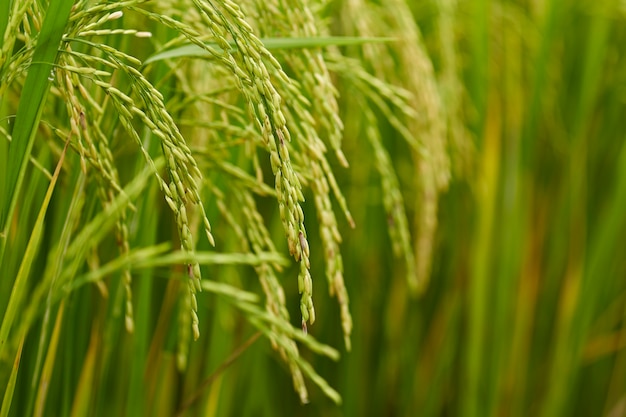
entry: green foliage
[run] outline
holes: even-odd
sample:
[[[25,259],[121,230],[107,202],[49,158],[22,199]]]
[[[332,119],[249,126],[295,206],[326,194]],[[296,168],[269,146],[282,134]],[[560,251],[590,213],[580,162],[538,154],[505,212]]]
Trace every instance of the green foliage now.
[[[385,415],[526,416],[621,416],[626,388],[626,293],[623,239],[626,234],[626,147],[624,137],[626,66],[626,8],[617,1],[456,2],[268,0],[264,1],[162,0],[3,1],[0,7],[0,290],[0,416]]]

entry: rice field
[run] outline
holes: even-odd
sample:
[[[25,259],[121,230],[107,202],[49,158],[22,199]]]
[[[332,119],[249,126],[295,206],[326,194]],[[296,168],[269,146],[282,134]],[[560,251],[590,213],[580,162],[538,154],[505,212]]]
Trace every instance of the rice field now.
[[[119,0],[4,0],[0,5],[0,252],[0,417],[9,416],[542,416],[626,416],[626,62],[626,2],[615,0],[472,1],[276,0]]]

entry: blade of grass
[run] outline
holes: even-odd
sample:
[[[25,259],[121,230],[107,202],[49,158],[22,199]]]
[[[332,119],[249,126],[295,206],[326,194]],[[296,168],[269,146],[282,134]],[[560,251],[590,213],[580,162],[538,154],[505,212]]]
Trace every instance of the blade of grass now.
[[[330,36],[328,37],[300,38],[268,38],[262,39],[264,46],[269,50],[301,49],[306,48],[314,48],[330,46],[344,46],[378,42],[390,42],[395,40],[391,38],[367,37],[336,37]],[[206,58],[211,58],[212,55],[198,46],[193,44],[189,44],[158,53],[150,57],[144,61],[144,65],[162,60],[187,57]],[[207,43],[207,47],[220,51],[222,50],[216,43]],[[231,46],[235,49],[235,44],[231,41]]]
[[[37,44],[20,99],[16,116],[12,141],[9,147],[5,175],[3,202],[0,209],[0,265],[2,265],[9,229],[24,177],[46,96],[50,86],[48,79],[57,55],[60,42],[69,18],[70,11],[74,0],[51,0],[44,20]]]
[[[126,186],[123,194],[119,195],[105,211],[100,213],[87,224],[68,246],[65,257],[68,261],[58,278],[58,284],[51,289],[50,297],[52,303],[66,295],[63,284],[74,279],[76,272],[84,263],[90,248],[97,244],[108,234],[121,210],[128,206],[130,199],[136,197],[146,186],[153,173],[150,169],[146,169]],[[31,303],[26,314],[26,319],[20,323],[22,333],[27,330],[38,315],[38,310],[42,307],[35,303]],[[86,406],[81,399],[74,397],[73,410],[78,410]],[[163,161],[156,160],[154,165],[159,169]],[[77,395],[88,395],[87,391],[80,391]],[[85,368],[82,372],[92,372]],[[85,366],[92,366],[87,362]]]
[[[55,205],[54,212],[59,214],[57,218],[47,220],[48,224],[57,223],[63,225],[59,235],[52,238],[58,244],[49,254],[44,276],[35,291],[31,293],[31,306],[39,307],[45,305],[42,321],[39,333],[39,344],[31,384],[32,397],[35,393],[35,388],[39,382],[44,362],[44,356],[48,350],[50,327],[50,322],[55,310],[53,310],[56,305],[51,298],[57,280],[62,268],[65,252],[73,235],[74,228],[82,214],[85,199],[84,188],[86,178],[82,171],[78,170],[74,173],[76,178],[75,189],[60,189],[57,195],[57,201],[61,200],[68,205],[59,211],[59,205]],[[34,312],[23,316],[28,317],[23,320],[25,328],[30,328],[30,317],[35,316]],[[43,292],[47,293],[45,302],[40,302],[44,297]],[[29,406],[34,407],[34,400],[29,402]],[[32,408],[25,415],[32,415]]]
[[[6,0],[0,3],[0,38],[2,41],[0,44],[0,71],[8,59],[8,50],[5,56],[3,49],[5,48],[9,35],[6,34],[7,29],[9,21],[10,12],[13,6],[13,0]],[[4,97],[1,98],[0,101],[4,101]],[[0,191],[2,190],[0,187]]]
[[[98,363],[98,359],[102,351],[102,330],[97,319],[92,330],[88,349],[84,359],[77,388],[72,406],[71,415],[73,417],[92,415],[94,393],[98,388],[96,374],[99,367]]]
[[[11,9],[13,4],[13,0],[5,0],[0,5],[0,35],[4,38],[8,23],[9,17],[9,13]],[[4,60],[3,56],[0,60],[0,66]]]
[[[587,273],[589,277],[601,276],[605,266],[610,265],[613,257],[620,256],[615,249],[620,247],[620,241],[626,229],[626,221],[623,214],[623,209],[626,203],[626,143],[623,143],[618,164],[618,182],[612,197],[612,201],[606,214],[602,216],[603,220],[598,230],[592,237],[590,245],[590,252]],[[606,400],[605,408],[606,412],[618,402],[623,394],[626,383],[626,350],[622,349],[618,353],[613,370]],[[623,316],[626,317],[626,305],[625,303]]]
[[[22,355],[23,346],[25,338],[25,336],[21,338],[16,354],[10,377],[4,395],[2,403],[2,407],[0,410],[0,417],[7,417],[9,412],[12,401],[16,383],[19,367],[20,362]]]
[[[170,396],[166,395],[162,395],[162,384],[166,382],[162,380],[164,372],[176,372],[176,368],[173,363],[173,359],[169,349],[164,349],[168,335],[168,330],[173,319],[180,283],[175,280],[169,280],[155,326],[147,355],[145,375],[143,377],[145,385],[146,411],[148,415],[158,415],[157,410],[166,410],[164,402],[169,404]]]
[[[544,18],[541,29],[540,44],[536,53],[532,58],[532,62],[534,62],[530,85],[532,90],[529,99],[529,104],[526,108],[527,112],[526,121],[523,126],[522,139],[522,158],[524,164],[530,164],[535,151],[538,124],[540,121],[542,110],[542,102],[545,98],[546,83],[548,85],[548,71],[545,70],[551,66],[551,57],[555,55],[553,49],[559,25],[561,24],[561,16],[558,11],[563,8],[562,1],[551,1],[546,3],[545,7]]]
[[[148,268],[134,273],[136,285],[134,290],[135,314],[136,324],[132,339],[132,354],[128,393],[129,398],[138,398],[145,399],[145,401],[128,401],[126,405],[126,415],[146,415],[147,411],[148,390],[144,380],[149,363],[148,356],[153,329],[150,325],[155,309],[152,297],[155,286],[153,281],[154,269]],[[158,226],[164,215],[162,210],[155,210],[151,202],[158,201],[159,191],[156,184],[152,184],[145,194],[147,198],[137,203],[137,211],[133,217],[139,222],[137,230],[142,232],[133,237],[133,247],[147,247],[157,244]],[[161,154],[160,142],[147,127],[144,129],[143,146],[154,160]],[[174,35],[169,29],[160,25],[152,30],[158,39],[167,38]],[[162,80],[166,78],[168,67],[162,64],[152,68],[155,79]],[[134,175],[138,175],[144,169],[144,161],[138,160],[135,166]],[[170,101],[169,92],[164,91],[164,101]]]
[[[611,27],[611,20],[598,13],[591,20],[587,35],[583,58],[584,65],[581,77],[579,98],[573,111],[570,123],[572,131],[569,146],[568,196],[569,200],[569,255],[567,271],[559,306],[558,326],[554,343],[553,359],[543,416],[569,415],[573,410],[568,396],[578,380],[581,354],[593,318],[598,306],[602,289],[610,280],[596,281],[597,276],[584,272],[588,267],[588,215],[586,202],[589,198],[588,181],[588,156],[590,144],[587,138],[593,109],[597,104],[598,99],[597,95],[602,81],[602,68],[606,61],[607,41]]]
[[[61,331],[63,320],[65,303],[63,301],[58,311],[45,362],[40,383],[37,392],[37,398],[35,402],[35,411],[33,415],[39,417],[44,415],[45,405],[55,363],[56,355],[59,344]]]
[[[49,185],[46,195],[41,207],[27,247],[20,266],[2,322],[0,329],[0,358],[5,356],[4,350],[9,346],[8,339],[10,330],[13,324],[14,319],[19,312],[22,305],[22,299],[26,291],[28,277],[44,231],[44,221],[47,210],[61,170],[69,142],[68,138],[54,173],[52,180]],[[21,332],[21,339],[26,336],[27,328],[23,328]]]
[[[144,378],[148,364],[147,360],[152,330],[150,326],[154,309],[152,298],[154,285],[153,280],[154,270],[150,268],[134,273],[136,286],[133,291],[135,296],[135,317],[136,325],[132,337],[132,355],[128,394],[130,398],[140,398],[140,401],[128,401],[126,405],[126,415],[146,415],[147,403],[142,399],[147,399],[148,394]],[[137,235],[137,241],[133,244],[142,247],[153,245],[157,242],[158,227],[162,214],[159,210],[155,210],[150,203],[158,199],[158,189],[154,183],[145,194],[149,197],[144,201],[137,202],[137,217],[140,223],[138,230],[143,231]]]
[[[469,82],[469,90],[475,104],[478,117],[475,127],[477,131],[478,148],[482,147],[482,141],[484,138],[482,132],[485,127],[485,122],[488,116],[487,112],[488,102],[487,92],[489,81],[489,71],[488,67],[489,57],[489,40],[488,31],[491,2],[487,0],[481,0],[472,2],[472,17],[475,23],[471,25],[470,38],[470,45],[473,55],[471,69],[471,78]]]
[[[496,199],[497,188],[501,170],[499,158],[501,145],[500,141],[501,127],[500,113],[497,104],[490,98],[489,109],[490,115],[486,126],[483,144],[482,167],[478,182],[479,193],[477,198],[478,212],[471,271],[472,278],[469,285],[468,294],[469,312],[465,372],[467,388],[464,393],[463,399],[460,403],[461,409],[459,414],[468,417],[475,417],[488,415],[488,398],[487,385],[483,378],[483,372],[487,358],[485,354],[487,330],[490,319],[487,308],[491,303],[489,299],[492,294],[491,284],[492,268],[491,250],[494,240]]]

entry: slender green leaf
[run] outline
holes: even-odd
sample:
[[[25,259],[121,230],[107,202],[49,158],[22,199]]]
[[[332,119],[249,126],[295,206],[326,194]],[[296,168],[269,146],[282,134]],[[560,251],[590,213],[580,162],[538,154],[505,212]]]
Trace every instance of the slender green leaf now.
[[[0,35],[4,38],[5,34],[8,24],[9,17],[9,13],[13,5],[13,0],[4,0],[0,5]],[[0,57],[0,67],[4,61],[5,57]],[[0,45],[0,54],[4,43],[4,39]]]
[[[54,190],[62,167],[69,140],[68,139],[51,181],[49,185],[42,205],[38,212],[37,219],[31,234],[26,251],[23,255],[19,270],[16,277],[8,304],[0,326],[0,358],[5,356],[5,352],[8,346],[9,334],[16,318],[24,308],[22,304],[26,293],[31,268],[40,245],[44,229],[44,222],[52,196]],[[21,336],[26,335],[25,330]]]
[[[339,46],[360,45],[369,43],[386,42],[393,42],[394,38],[358,37],[318,37],[314,38],[268,38],[262,39],[264,46],[269,50],[283,50],[294,49],[321,48],[329,46]],[[188,44],[175,48],[157,53],[144,61],[144,65],[167,59],[172,59],[188,57],[209,59],[213,56],[208,52],[195,44]],[[207,43],[206,47],[217,51],[221,50],[217,44],[213,43]],[[231,47],[236,48],[235,44],[231,41]]]
[[[30,68],[22,91],[13,129],[12,141],[9,147],[7,164],[4,168],[6,177],[4,192],[8,194],[0,201],[0,264],[1,266],[8,237],[8,231],[29,160],[46,97],[50,87],[49,78],[58,53],[59,46],[68,21],[71,8],[74,4],[74,0],[51,0],[40,32]]]
[[[13,398],[18,372],[20,368],[20,362],[22,357],[23,347],[25,336],[23,336],[20,340],[17,350],[15,354],[15,359],[11,370],[11,374],[9,380],[5,389],[2,404],[0,411],[0,417],[8,417],[10,409]]]

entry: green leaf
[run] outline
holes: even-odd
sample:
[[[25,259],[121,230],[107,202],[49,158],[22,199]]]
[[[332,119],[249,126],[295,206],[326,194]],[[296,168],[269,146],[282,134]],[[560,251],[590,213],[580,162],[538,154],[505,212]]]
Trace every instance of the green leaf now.
[[[4,357],[9,338],[9,333],[14,323],[16,317],[19,317],[22,307],[22,303],[27,292],[28,285],[27,281],[43,236],[44,228],[44,222],[53,192],[60,174],[69,141],[68,140],[62,153],[51,182],[48,187],[44,200],[39,210],[35,224],[33,229],[17,275],[12,290],[8,305],[5,312],[0,325],[0,357]],[[26,333],[26,331],[20,334],[20,340]]]
[[[0,34],[3,38],[2,44],[0,44],[0,48],[4,46],[4,41],[5,43],[4,36],[8,25],[9,17],[9,13],[11,9],[13,4],[13,0],[6,0],[0,3]],[[0,59],[0,66],[3,62],[3,59]]]
[[[8,236],[8,228],[11,223],[13,214],[24,177],[46,96],[50,86],[49,77],[58,53],[59,45],[65,29],[73,3],[73,0],[51,0],[41,30],[21,96],[16,116],[12,142],[9,147],[5,173],[6,179],[4,193],[0,207],[0,263],[1,265]]]
[[[370,37],[336,37],[330,36],[328,37],[296,38],[268,38],[262,39],[264,46],[269,50],[278,50],[297,49],[316,48],[330,46],[344,46],[378,42],[390,42],[396,40],[392,38]],[[212,58],[212,55],[204,49],[194,44],[187,44],[180,47],[160,52],[152,56],[145,60],[144,65],[162,60],[188,57],[208,59]],[[221,53],[222,49],[215,43],[207,43],[206,47]],[[231,42],[231,46],[236,49],[235,43]]]

